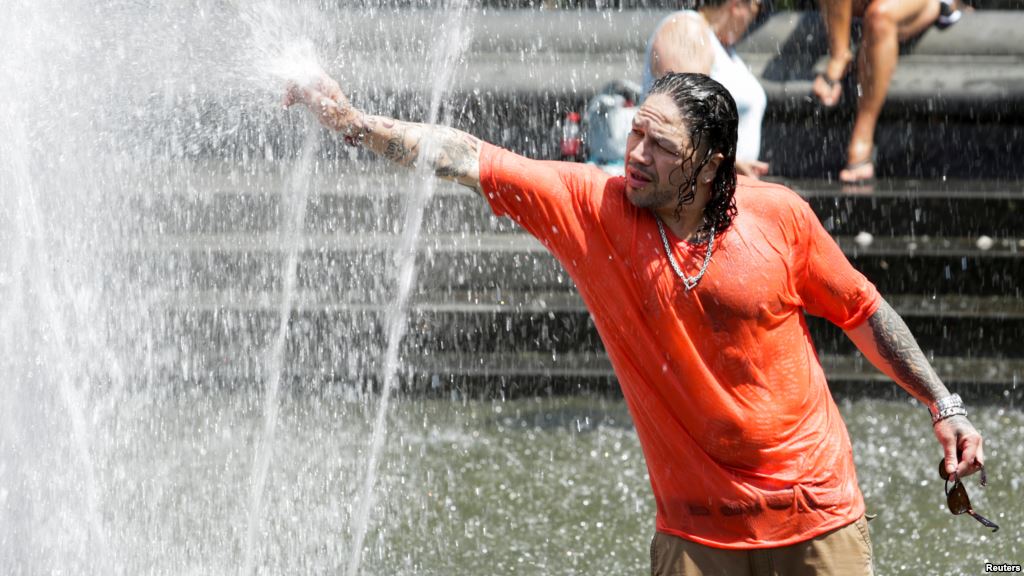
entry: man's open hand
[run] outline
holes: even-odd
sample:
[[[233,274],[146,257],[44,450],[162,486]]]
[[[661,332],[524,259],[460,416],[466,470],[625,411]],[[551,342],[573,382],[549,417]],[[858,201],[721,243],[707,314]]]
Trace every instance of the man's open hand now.
[[[298,104],[303,104],[316,114],[320,122],[327,127],[337,131],[349,132],[360,114],[354,109],[336,81],[325,73],[321,71],[319,75],[310,81],[302,83],[293,82],[289,83],[282,103],[286,108]]]

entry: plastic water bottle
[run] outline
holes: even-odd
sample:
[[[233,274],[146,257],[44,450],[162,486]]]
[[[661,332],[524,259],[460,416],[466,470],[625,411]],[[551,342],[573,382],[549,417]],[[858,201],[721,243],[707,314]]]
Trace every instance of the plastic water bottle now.
[[[571,161],[582,161],[583,155],[582,135],[580,125],[580,113],[572,111],[567,113],[565,120],[562,126],[561,153],[561,159]]]

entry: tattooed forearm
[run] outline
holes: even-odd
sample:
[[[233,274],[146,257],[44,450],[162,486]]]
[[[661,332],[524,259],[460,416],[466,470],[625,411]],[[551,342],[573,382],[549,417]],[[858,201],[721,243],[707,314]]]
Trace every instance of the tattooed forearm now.
[[[868,322],[878,354],[891,370],[893,376],[902,387],[915,397],[927,403],[948,393],[903,320],[888,303],[883,301],[882,305],[870,318]]]
[[[395,128],[392,134],[384,140],[384,146],[380,153],[383,157],[393,162],[406,166],[412,165],[418,157],[419,153],[419,147],[418,138],[409,138],[405,128]]]
[[[370,116],[353,107],[335,81],[325,75],[305,86],[291,85],[284,99],[285,107],[300,102],[309,107],[324,125],[342,134],[346,142],[354,146],[362,145],[391,161],[405,166],[422,165],[431,168],[437,176],[453,180],[481,192],[478,156],[482,142],[466,133],[447,127],[403,122],[384,117]]]
[[[431,168],[438,177],[453,180],[479,191],[479,178],[478,155],[481,143],[478,139],[464,132],[449,127],[403,122],[381,117],[364,117],[349,130],[349,134],[355,133],[359,138],[347,137],[356,140],[386,159],[404,166],[424,164]]]

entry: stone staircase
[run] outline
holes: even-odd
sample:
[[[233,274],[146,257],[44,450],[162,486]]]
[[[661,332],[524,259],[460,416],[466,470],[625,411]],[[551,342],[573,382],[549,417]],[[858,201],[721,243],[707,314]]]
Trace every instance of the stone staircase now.
[[[281,210],[280,177],[268,172],[244,178],[211,179],[200,193],[173,192],[139,200],[138,213],[144,215],[143,236],[118,260],[121,271],[150,294],[149,322],[158,328],[154,350],[168,375],[181,380],[239,384],[261,377],[268,345],[276,329],[281,306],[282,262],[289,247],[299,249],[298,287],[289,330],[286,373],[295,385],[316,386],[328,382],[372,384],[378,377],[383,346],[382,318],[394,305],[392,254],[403,215],[402,194],[423,184],[413,175],[373,163],[340,162],[316,176],[301,241],[291,242],[280,235]],[[823,182],[794,181],[789,184],[806,197],[852,261],[873,280],[905,319],[947,383],[970,393],[1019,395],[1024,369],[1024,305],[1019,280],[1024,277],[1024,195],[1019,187],[981,182],[886,182],[869,195]],[[457,186],[441,182],[427,210],[418,258],[418,281],[410,307],[410,331],[404,342],[401,376],[406,390],[431,394],[497,395],[615,390],[613,374],[591,320],[567,275],[542,246],[506,219],[495,218],[481,199]],[[838,388],[881,391],[895,388],[863,360],[839,329],[814,318],[810,327],[832,384]]]
[[[739,49],[764,82],[770,98],[763,149],[776,175],[805,196],[855,265],[871,278],[908,323],[946,382],[963,391],[1021,398],[1024,372],[1024,301],[1021,290],[1024,244],[1024,162],[1024,11],[978,11],[946,33],[931,31],[905,50],[879,131],[881,181],[872,187],[841,188],[826,178],[839,165],[852,111],[849,101],[837,111],[821,111],[806,99],[814,69],[824,62],[820,22],[814,13],[779,13],[753,32]],[[185,163],[132,202],[137,240],[112,259],[112,278],[125,278],[142,299],[142,313],[151,333],[145,361],[173,380],[234,385],[265,376],[266,354],[281,311],[283,262],[289,249],[299,250],[298,291],[292,307],[285,371],[293,385],[319,386],[327,381],[371,386],[379,374],[383,343],[382,317],[394,307],[393,252],[403,220],[403,196],[424,186],[415,176],[366,159],[354,162],[330,140],[313,179],[302,238],[289,240],[281,231],[287,160],[295,151],[296,124],[274,111],[233,110],[235,103],[188,93],[165,111],[179,128],[175,141],[200,143]],[[480,199],[456,186],[441,182],[427,210],[401,374],[405,389],[420,393],[494,395],[614,389],[613,375],[595,330],[567,275],[542,247],[507,220],[495,219]],[[606,81],[639,77],[644,44],[663,11],[492,11],[470,13],[473,40],[460,65],[446,113],[455,125],[488,140],[534,157],[554,156],[552,128],[567,110],[578,110]],[[408,70],[380,30],[404,30],[397,43],[414,49],[436,36],[438,18],[402,11],[372,13],[372,27],[357,12],[340,19],[338,49],[347,59],[340,72],[355,100],[375,112],[419,119],[431,74]],[[864,361],[839,329],[814,319],[809,323],[833,388],[881,393],[896,388]],[[231,130],[187,132],[210,123],[231,126]]]

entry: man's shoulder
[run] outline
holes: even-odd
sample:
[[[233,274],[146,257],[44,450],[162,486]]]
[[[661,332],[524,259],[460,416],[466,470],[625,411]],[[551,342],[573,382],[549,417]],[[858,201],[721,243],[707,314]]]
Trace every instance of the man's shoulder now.
[[[493,193],[509,187],[525,192],[532,191],[542,194],[567,194],[579,203],[603,204],[608,197],[614,199],[620,196],[624,185],[623,177],[607,173],[595,165],[566,161],[532,159],[492,144],[484,143],[480,155],[480,170],[481,182],[485,193]]]
[[[738,175],[735,195],[738,207],[741,203],[760,207],[764,209],[769,209],[773,208],[787,210],[798,208],[802,209],[806,202],[798,193],[783,184],[760,180]]]
[[[752,226],[772,235],[785,230],[798,231],[806,227],[809,217],[814,217],[807,202],[799,194],[783,184],[756,180],[739,176],[736,191],[737,218],[747,226]]]
[[[481,141],[480,156],[481,163],[511,163],[523,165],[545,166],[560,172],[578,174],[585,178],[592,180],[607,180],[616,176],[605,172],[595,165],[577,162],[543,159],[537,159],[526,156],[492,143]]]

